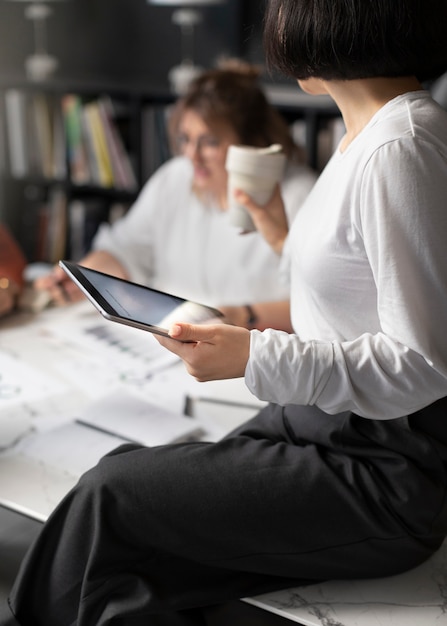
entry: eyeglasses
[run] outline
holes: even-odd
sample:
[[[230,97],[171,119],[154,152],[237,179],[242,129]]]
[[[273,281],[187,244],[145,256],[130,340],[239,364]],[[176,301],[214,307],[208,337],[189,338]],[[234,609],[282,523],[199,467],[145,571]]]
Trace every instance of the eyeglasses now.
[[[212,135],[201,135],[196,138],[192,138],[185,133],[180,133],[177,137],[177,146],[179,151],[184,153],[189,148],[193,145],[194,151],[199,151],[204,155],[213,156],[218,151],[221,146],[221,141],[216,137]]]

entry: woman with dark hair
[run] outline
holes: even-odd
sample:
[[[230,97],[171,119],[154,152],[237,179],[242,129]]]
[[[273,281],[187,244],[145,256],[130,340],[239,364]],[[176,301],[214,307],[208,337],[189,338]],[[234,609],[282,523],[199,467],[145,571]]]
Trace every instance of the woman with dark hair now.
[[[85,475],[54,513],[25,560],[10,601],[19,623],[50,626],[66,624],[202,624],[203,606],[288,586],[326,580],[388,576],[419,565],[439,548],[447,533],[447,254],[447,116],[418,82],[447,69],[447,41],[444,35],[447,12],[446,0],[371,0],[271,0],[267,9],[265,38],[269,61],[296,78],[307,92],[331,94],[343,116],[347,132],[289,229],[279,191],[265,209],[256,206],[245,193],[237,192],[258,227],[289,269],[293,333],[251,330],[227,325],[196,326],[177,322],[160,342],[182,358],[191,374],[200,380],[243,376],[254,395],[271,402],[259,415],[218,442],[152,448],[122,447]]]
[[[84,265],[190,299],[221,307],[240,306],[242,310],[236,310],[238,321],[243,324],[256,315],[258,325],[272,323],[270,311],[275,311],[275,324],[280,327],[290,328],[287,284],[281,281],[279,275],[279,259],[259,235],[240,236],[239,231],[230,223],[227,213],[227,173],[225,167],[226,154],[230,143],[264,147],[276,143],[281,144],[288,158],[288,163],[281,186],[290,223],[315,182],[316,174],[304,164],[304,153],[294,142],[289,128],[283,118],[267,100],[259,82],[260,68],[236,59],[226,59],[194,80],[184,97],[177,101],[170,115],[168,129],[174,157],[159,168],[146,184],[134,205],[124,217],[112,225],[104,224],[93,242],[93,251],[79,262]],[[50,290],[55,300],[65,303],[67,294],[75,301],[83,295],[60,268],[55,268],[51,274],[35,283],[38,288]],[[261,303],[266,299],[280,303],[266,310]],[[252,305],[252,310],[245,308],[246,303]],[[61,281],[66,293],[61,292]]]

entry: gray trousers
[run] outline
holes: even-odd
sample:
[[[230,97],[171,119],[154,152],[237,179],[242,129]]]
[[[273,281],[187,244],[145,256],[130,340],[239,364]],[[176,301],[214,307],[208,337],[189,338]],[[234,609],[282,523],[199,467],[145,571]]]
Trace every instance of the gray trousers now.
[[[24,561],[9,600],[15,619],[7,623],[25,626],[146,626],[163,624],[194,625],[205,624],[203,608],[271,590],[330,579],[376,577],[395,574],[420,564],[439,547],[447,532],[447,398],[412,416],[386,421],[367,420],[350,413],[328,415],[313,407],[268,405],[259,415],[217,443],[191,443],[148,448],[126,445],[103,458],[97,466],[85,474],[52,514]]]

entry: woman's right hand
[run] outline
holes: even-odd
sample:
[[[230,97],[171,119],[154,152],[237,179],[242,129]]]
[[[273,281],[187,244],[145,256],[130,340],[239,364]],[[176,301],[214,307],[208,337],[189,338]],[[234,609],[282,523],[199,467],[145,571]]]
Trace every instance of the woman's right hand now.
[[[38,279],[34,283],[35,289],[47,291],[54,303],[59,305],[68,304],[80,301],[85,297],[83,293],[67,275],[63,269],[57,264],[49,274]],[[78,263],[85,267],[103,272],[124,279],[129,280],[130,278],[126,270],[120,262],[110,252],[99,250],[94,250],[89,253]]]
[[[33,285],[36,290],[47,291],[49,294],[53,303],[59,305],[65,305],[79,301],[85,297],[81,290],[76,285],[67,275],[63,269],[58,266],[55,266],[50,273],[35,280]]]
[[[169,331],[169,337],[154,335],[155,339],[162,345],[182,359],[188,372],[200,382],[243,377],[250,354],[250,332],[244,328],[222,324],[190,324],[179,322],[172,325]]]
[[[235,199],[248,210],[258,231],[274,251],[279,255],[281,255],[284,243],[288,233],[289,227],[283,201],[281,196],[279,184],[277,185],[271,198],[266,205],[260,206],[254,203],[250,196],[241,190],[235,190]]]

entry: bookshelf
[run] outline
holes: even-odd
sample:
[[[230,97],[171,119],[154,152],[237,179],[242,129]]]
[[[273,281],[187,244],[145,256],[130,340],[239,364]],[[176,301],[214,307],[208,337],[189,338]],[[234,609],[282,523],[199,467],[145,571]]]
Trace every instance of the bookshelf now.
[[[29,261],[55,262],[63,256],[76,260],[85,253],[100,223],[118,218],[134,201],[147,178],[170,156],[166,132],[166,111],[176,98],[166,86],[146,87],[94,82],[60,81],[33,83],[23,80],[1,80],[0,85],[0,219],[8,224],[22,245]],[[265,84],[267,97],[299,134],[297,138],[306,149],[309,165],[320,171],[334,146],[334,124],[341,120],[338,110],[329,98],[308,96],[294,85]]]
[[[99,223],[121,216],[135,199],[144,181],[169,155],[165,133],[165,111],[175,98],[167,89],[147,90],[110,84],[69,82],[34,83],[10,80],[0,83],[1,147],[1,192],[0,219],[8,223],[22,245],[29,261],[54,263],[62,256],[79,257],[86,252]]]

